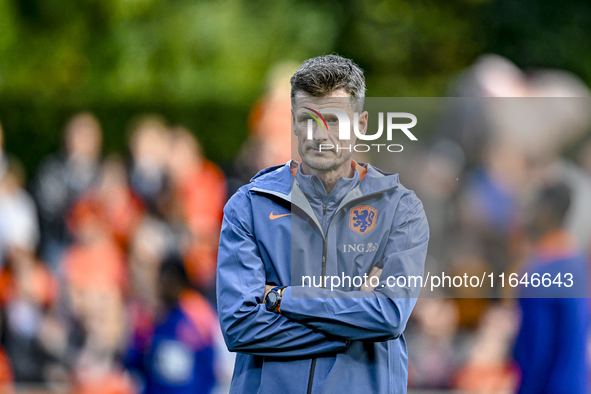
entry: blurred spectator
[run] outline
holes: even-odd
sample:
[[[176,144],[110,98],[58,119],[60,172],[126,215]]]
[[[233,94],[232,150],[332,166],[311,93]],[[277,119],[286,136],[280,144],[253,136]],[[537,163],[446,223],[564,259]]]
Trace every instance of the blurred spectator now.
[[[14,377],[17,382],[44,382],[47,377],[47,369],[53,360],[52,354],[44,347],[42,327],[44,323],[46,311],[54,305],[57,295],[57,283],[47,268],[35,258],[31,250],[16,246],[12,246],[9,254],[8,263],[0,273],[0,303],[5,314],[5,331],[3,335],[3,343],[13,365]]]
[[[535,244],[535,249],[523,272],[528,274],[531,281],[532,274],[536,273],[542,278],[546,273],[551,278],[553,288],[528,286],[521,287],[519,303],[522,314],[521,328],[514,349],[514,356],[521,370],[520,394],[535,393],[588,393],[588,383],[587,336],[589,325],[589,307],[586,290],[588,258],[579,250],[573,237],[564,227],[564,219],[569,207],[571,198],[569,188],[560,182],[542,188],[532,207],[527,226],[529,235]],[[568,274],[570,274],[577,294],[567,294],[570,290],[566,287],[557,287],[557,275],[561,275],[560,279],[564,286],[568,283]],[[550,294],[565,297],[563,290],[567,291],[566,296],[574,296],[580,298],[536,298]]]
[[[199,286],[203,291],[211,291],[213,287],[217,260],[217,250],[224,205],[226,201],[226,183],[224,175],[219,167],[204,157],[198,141],[190,131],[179,126],[171,131],[171,152],[169,156],[169,167],[172,191],[171,221],[180,220],[187,226],[190,231],[188,244],[183,253],[187,262],[187,272],[192,282]]]
[[[416,326],[408,332],[407,339],[408,345],[412,355],[409,359],[409,386],[416,388],[450,388],[452,376],[459,363],[459,355],[462,344],[458,342],[460,338],[458,334],[458,309],[453,299],[424,298],[418,302],[412,316]]]
[[[0,393],[5,394],[13,394],[13,379],[12,372],[9,359],[8,358],[0,346]]]
[[[75,357],[73,370],[74,386],[73,394],[134,394],[132,382],[118,361],[122,351],[125,334],[124,316],[125,312],[121,291],[117,288],[99,287],[77,289],[81,293],[82,303],[77,312],[85,332],[85,340]]]
[[[268,74],[266,92],[263,98],[257,102],[250,115],[250,124],[253,137],[262,148],[263,154],[250,158],[257,161],[257,171],[271,166],[283,164],[292,159],[299,160],[299,155],[297,149],[297,140],[291,130],[291,89],[290,78],[298,67],[298,63],[282,62],[272,67]]]
[[[174,247],[175,241],[172,233],[166,224],[153,217],[145,217],[140,224],[130,245],[129,257],[130,275],[130,288],[128,304],[129,328],[131,341],[139,348],[147,348],[153,334],[154,323],[159,306],[158,279],[159,271],[162,260]]]
[[[65,251],[63,262],[63,274],[70,289],[105,288],[115,287],[122,290],[126,288],[127,280],[127,273],[124,253],[114,240],[101,206],[95,199],[89,198],[80,200],[73,208],[68,218],[69,228],[77,241]]]
[[[149,209],[151,213],[159,213],[162,194],[165,190],[167,185],[166,168],[169,152],[169,133],[164,119],[156,115],[142,116],[132,124],[130,131],[130,139],[129,143],[132,160],[130,175],[130,185],[133,191],[139,196]]]
[[[167,255],[169,251],[174,249],[175,243],[172,232],[165,223],[153,217],[146,216],[142,220],[139,225],[130,245],[129,254],[130,296],[132,301],[137,301],[142,303],[148,310],[156,310],[158,303],[158,294],[157,290],[158,278],[158,272],[162,259]]]
[[[54,269],[58,267],[64,250],[70,242],[71,238],[65,223],[65,218],[73,203],[95,183],[98,177],[102,137],[102,132],[98,121],[91,113],[80,113],[71,118],[66,125],[64,134],[65,150],[47,158],[42,162],[33,185],[34,195],[40,211],[43,259],[51,265]]]
[[[124,342],[126,332],[124,295],[127,288],[127,269],[123,252],[114,239],[107,217],[107,211],[98,198],[101,192],[97,192],[97,196],[90,194],[78,201],[73,208],[67,221],[76,241],[65,253],[63,265],[64,284],[67,291],[68,311],[78,326],[80,342],[70,345],[69,354],[75,394],[125,394],[132,393],[131,384],[118,361]]]
[[[499,305],[494,305],[483,314],[474,342],[467,360],[456,373],[454,379],[454,388],[470,393],[493,394],[506,394],[513,393],[516,385],[517,374],[509,359],[510,347],[516,328],[514,312],[511,308]]]
[[[291,159],[300,161],[297,145],[297,139],[291,131],[291,91],[290,78],[299,66],[297,63],[286,61],[274,65],[268,72],[265,93],[252,108],[249,118],[249,137],[243,144],[234,164],[233,175],[229,181],[229,195],[233,194],[238,188],[247,183],[259,171],[267,167],[284,164]]]
[[[38,224],[37,211],[34,200],[23,188],[25,180],[24,170],[21,164],[16,159],[12,158],[7,160],[7,164],[4,172],[4,176],[0,177],[0,251],[8,252],[10,248],[17,247],[32,251],[36,249],[39,239],[39,228]],[[0,263],[3,257],[0,256]]]
[[[67,218],[67,224],[76,241],[65,252],[61,271],[64,281],[64,289],[66,304],[65,317],[69,318],[70,323],[67,329],[70,335],[74,334],[75,341],[68,341],[65,356],[71,369],[75,394],[125,394],[132,393],[131,384],[118,361],[124,342],[126,332],[124,295],[127,289],[127,269],[124,252],[115,240],[114,221],[121,220],[125,221],[127,215],[135,215],[133,205],[126,207],[124,214],[117,212],[122,217],[115,217],[112,208],[121,209],[117,204],[125,203],[128,189],[120,184],[122,167],[114,160],[104,166],[99,183],[75,203]],[[105,193],[111,193],[108,197]]]
[[[215,384],[214,367],[214,340],[217,328],[217,320],[214,310],[202,296],[192,289],[181,258],[175,255],[171,255],[163,261],[159,271],[159,283],[158,287],[163,308],[163,313],[156,323],[152,337],[148,344],[132,343],[126,358],[126,365],[135,372],[140,380],[141,392],[146,394],[173,393],[210,393]]]
[[[473,172],[461,193],[459,200],[459,210],[460,228],[464,233],[476,236],[476,241],[481,247],[485,263],[483,266],[488,267],[496,274],[507,271],[512,262],[509,245],[512,238],[521,226],[520,210],[518,206],[519,189],[513,179],[523,176],[524,172],[519,161],[508,160],[506,156],[496,150],[485,163],[484,167]],[[496,289],[495,296],[500,296],[500,289]]]
[[[129,242],[135,231],[143,215],[143,205],[140,199],[136,197],[130,188],[127,181],[127,172],[125,166],[121,160],[115,156],[108,157],[102,166],[99,179],[96,186],[87,192],[76,204],[95,203],[100,211],[100,215],[105,221],[106,228],[122,249],[126,249]]]

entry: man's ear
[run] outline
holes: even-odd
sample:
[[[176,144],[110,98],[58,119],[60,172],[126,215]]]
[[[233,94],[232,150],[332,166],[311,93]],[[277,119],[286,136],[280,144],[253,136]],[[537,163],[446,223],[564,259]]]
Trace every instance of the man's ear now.
[[[367,131],[368,125],[368,113],[367,111],[363,111],[359,116],[358,121],[359,127],[358,129],[360,134],[365,135]]]

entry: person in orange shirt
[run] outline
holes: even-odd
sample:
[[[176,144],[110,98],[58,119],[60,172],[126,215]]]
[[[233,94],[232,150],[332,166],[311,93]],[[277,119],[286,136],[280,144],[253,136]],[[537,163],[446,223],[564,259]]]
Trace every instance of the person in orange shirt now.
[[[55,301],[58,291],[58,286],[57,282],[45,265],[35,258],[34,254],[28,250],[16,247],[11,247],[9,255],[9,264],[0,271],[0,305],[5,306],[17,299],[22,298],[33,301],[43,307],[48,307]]]
[[[74,207],[68,219],[68,224],[76,238],[76,243],[66,251],[64,259],[64,274],[69,288],[108,287],[115,285],[122,290],[126,287],[126,268],[124,256],[121,250],[114,241],[106,223],[103,211],[95,199],[87,199],[78,202]]]
[[[187,269],[191,281],[205,291],[212,290],[214,282],[217,256],[217,249],[224,205],[226,201],[226,182],[224,174],[219,167],[204,157],[199,143],[195,137],[187,128],[178,127],[171,130],[171,153],[169,157],[169,171],[173,196],[175,215],[185,223],[190,232],[188,246],[185,250],[184,256],[187,261]]]
[[[111,156],[107,158],[102,166],[101,173],[97,185],[88,192],[77,201],[75,208],[79,208],[79,205],[92,205],[96,207],[98,215],[104,220],[105,228],[122,249],[126,249],[132,237],[144,214],[144,205],[141,200],[132,190],[129,186],[127,180],[127,171],[124,164],[120,158],[116,156]]]

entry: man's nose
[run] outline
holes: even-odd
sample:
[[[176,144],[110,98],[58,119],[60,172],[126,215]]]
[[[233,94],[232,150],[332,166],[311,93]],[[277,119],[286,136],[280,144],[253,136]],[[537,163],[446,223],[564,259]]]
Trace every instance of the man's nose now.
[[[325,127],[320,125],[316,122],[312,122],[312,138],[316,141],[324,141],[328,140],[328,132],[325,128]]]

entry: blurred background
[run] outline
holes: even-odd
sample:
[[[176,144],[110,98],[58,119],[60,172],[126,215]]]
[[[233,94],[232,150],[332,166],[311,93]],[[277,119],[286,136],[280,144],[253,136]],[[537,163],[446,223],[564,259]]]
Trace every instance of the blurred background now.
[[[369,97],[588,97],[591,80],[591,2],[543,0],[516,2],[507,0],[397,1],[296,1],[34,0],[0,0],[0,393],[176,393],[181,386],[200,392],[226,393],[234,364],[216,324],[214,290],[218,235],[224,202],[261,168],[284,163],[293,155],[289,131],[289,77],[304,59],[333,52],[351,58],[365,70]],[[432,233],[428,264],[438,270],[502,270],[550,261],[585,271],[591,236],[591,141],[588,100],[567,101],[536,105],[527,116],[510,105],[461,100],[451,103],[443,123],[420,134],[418,144],[390,161],[381,156],[375,165],[401,173],[401,180],[424,201]],[[503,294],[464,294],[420,301],[408,327],[410,388],[438,392],[513,393],[531,376],[550,376],[551,365],[533,365],[532,359],[562,360],[588,381],[587,300],[547,308],[571,311],[559,319],[577,332],[553,332],[558,337],[572,338],[565,355],[548,352],[532,356],[531,349],[538,349],[539,305],[496,299]]]

